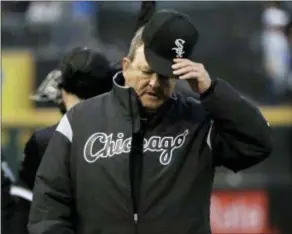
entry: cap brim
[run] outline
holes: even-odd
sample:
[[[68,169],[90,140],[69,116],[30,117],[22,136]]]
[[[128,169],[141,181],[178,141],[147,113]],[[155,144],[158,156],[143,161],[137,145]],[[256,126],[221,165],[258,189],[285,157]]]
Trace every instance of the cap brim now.
[[[158,55],[146,46],[145,45],[144,52],[146,60],[153,71],[164,76],[168,78],[178,78],[173,74],[173,70],[172,67],[173,61],[168,60]]]

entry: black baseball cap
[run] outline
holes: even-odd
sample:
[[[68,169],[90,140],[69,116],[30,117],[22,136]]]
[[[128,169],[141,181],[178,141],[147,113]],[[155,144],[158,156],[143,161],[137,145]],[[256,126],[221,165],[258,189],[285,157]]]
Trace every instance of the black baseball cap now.
[[[146,60],[151,68],[156,72],[166,77],[174,77],[172,66],[174,58],[186,58],[191,59],[193,49],[197,42],[199,35],[198,31],[188,16],[174,10],[170,10],[161,10],[156,12],[145,25],[142,35],[142,39],[144,43],[144,51]]]

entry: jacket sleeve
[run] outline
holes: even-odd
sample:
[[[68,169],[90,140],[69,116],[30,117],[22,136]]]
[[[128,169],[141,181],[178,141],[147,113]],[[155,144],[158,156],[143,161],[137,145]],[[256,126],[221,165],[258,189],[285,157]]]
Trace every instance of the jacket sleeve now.
[[[226,82],[220,79],[213,82],[211,86],[201,97],[202,105],[212,120],[209,133],[207,137],[207,142],[212,150],[215,165],[219,166],[222,165],[236,172],[250,167],[262,161],[269,156],[272,150],[272,134],[268,123],[257,108],[246,100],[234,89]]]
[[[30,234],[73,234],[73,209],[74,211],[72,192],[70,185],[71,184],[70,177],[69,163],[71,143],[73,135],[71,126],[67,115],[64,115],[59,124],[47,148],[42,160],[36,176],[34,188],[33,199],[29,217],[28,229]]]
[[[38,154],[39,156],[38,146],[36,136],[34,132],[26,144],[24,150],[24,158],[19,171],[19,176],[18,183],[19,185],[27,187],[28,189],[32,190],[34,183],[35,176],[39,163]]]

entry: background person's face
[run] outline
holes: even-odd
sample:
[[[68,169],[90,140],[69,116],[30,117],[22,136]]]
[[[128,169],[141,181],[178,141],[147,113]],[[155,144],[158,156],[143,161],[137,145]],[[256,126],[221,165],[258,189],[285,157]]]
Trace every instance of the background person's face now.
[[[171,78],[167,78],[157,75],[149,66],[145,58],[144,53],[144,46],[140,46],[136,51],[133,61],[131,61],[127,58],[123,58],[123,73],[125,80],[125,85],[134,88],[142,104],[146,109],[151,111],[155,110],[165,102],[171,95],[174,89],[175,85],[175,79]]]

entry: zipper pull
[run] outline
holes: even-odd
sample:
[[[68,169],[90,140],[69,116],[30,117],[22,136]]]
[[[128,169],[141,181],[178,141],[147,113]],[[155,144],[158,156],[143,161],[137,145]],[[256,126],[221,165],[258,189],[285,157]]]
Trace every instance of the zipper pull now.
[[[134,215],[134,222],[137,223],[138,221],[138,214],[136,212]]]

